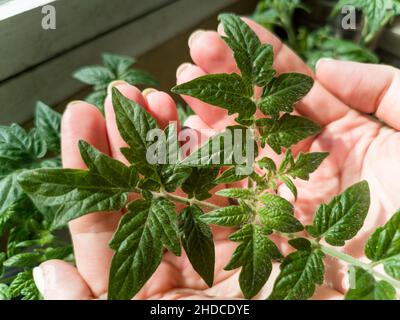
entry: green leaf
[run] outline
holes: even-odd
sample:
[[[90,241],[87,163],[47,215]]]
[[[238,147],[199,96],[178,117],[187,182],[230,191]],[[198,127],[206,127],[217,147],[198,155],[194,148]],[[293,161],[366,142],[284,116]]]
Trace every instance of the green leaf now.
[[[312,251],[311,243],[308,239],[302,238],[293,238],[295,239],[290,239],[288,242],[292,247],[298,250]]]
[[[19,197],[24,193],[20,186],[18,182],[18,178],[21,172],[17,170],[17,172],[10,174],[4,178],[0,180],[0,216],[1,218],[6,211],[13,203],[17,201]]]
[[[175,192],[177,188],[181,187],[191,174],[193,170],[189,167],[182,166],[180,165],[181,159],[181,151],[180,146],[178,140],[178,136],[176,124],[170,123],[164,131],[165,135],[165,139],[159,139],[158,143],[160,144],[161,150],[165,150],[165,154],[158,155],[159,158],[165,158],[162,164],[159,164],[157,167],[158,174],[160,178],[161,183],[167,192]]]
[[[8,293],[8,286],[6,284],[2,283],[0,283],[0,301],[5,300],[10,300],[11,298]]]
[[[41,158],[47,153],[47,147],[46,143],[35,129],[28,134],[23,128],[16,124],[13,124],[7,127],[0,125],[0,178],[21,167],[25,168],[29,167],[32,163]]]
[[[189,177],[185,181],[182,186],[182,190],[187,194],[189,198],[195,198],[198,200],[203,200],[207,199],[211,197],[210,190],[216,186],[215,180],[220,170],[220,166],[215,166],[212,167],[193,168],[191,173]]]
[[[102,58],[104,66],[113,72],[116,76],[120,75],[126,71],[135,63],[135,59],[128,56],[119,55],[108,53],[104,53],[103,55],[102,53]]]
[[[261,222],[269,229],[275,230],[288,233],[294,233],[303,230],[303,226],[294,216],[294,209],[291,203],[285,199],[279,196],[271,194],[261,196],[261,200],[266,207],[261,208],[258,212]]]
[[[362,227],[370,206],[370,192],[368,184],[365,180],[348,188],[340,195],[333,198],[329,204],[322,204],[318,209],[313,221],[313,225],[306,228],[308,233],[314,237],[325,238],[326,242],[334,246],[343,246],[346,240],[352,239]]]
[[[10,285],[8,289],[8,293],[10,296],[10,298],[22,298],[22,300],[39,300],[42,298],[35,284],[33,279],[32,270],[25,270],[27,271],[20,272]]]
[[[276,173],[277,169],[275,162],[270,158],[266,157],[263,158],[257,161],[258,166],[261,168],[265,169],[273,173]]]
[[[180,223],[179,225],[182,245],[195,271],[202,277],[209,287],[212,287],[214,278],[215,252],[212,231],[201,218],[205,217],[201,209],[197,205],[193,205],[186,208],[181,212],[179,217]]]
[[[253,191],[248,189],[234,188],[228,188],[230,189],[225,189],[219,190],[216,194],[224,197],[231,198],[247,200],[250,199],[254,199],[255,197],[255,195]]]
[[[383,227],[378,227],[374,232],[369,238],[366,244],[365,250],[365,254],[370,260],[374,261],[378,261],[392,257],[400,254],[400,209],[392,217]]]
[[[282,257],[277,247],[268,237],[269,233],[265,230],[259,227],[248,224],[240,230],[233,234],[230,238],[232,241],[241,242],[233,254],[231,260],[225,268],[225,270],[231,270],[242,267],[239,278],[240,287],[246,299],[250,299],[256,295],[262,288],[267,281],[272,270],[272,259],[276,260]]]
[[[49,150],[59,154],[61,150],[60,140],[61,120],[61,114],[55,111],[48,106],[41,102],[38,102],[36,106],[35,121],[35,125],[39,133],[46,142],[47,146]]]
[[[223,25],[226,36],[222,37],[223,39],[233,51],[234,57],[244,79],[248,86],[250,95],[253,92],[252,85],[264,86],[270,82],[275,73],[275,72],[272,68],[274,55],[273,54],[273,49],[271,45],[261,44],[260,40],[253,30],[238,16],[233,14],[220,14],[219,19]]]
[[[248,177],[249,176],[245,174],[241,174],[242,172],[241,167],[239,166],[235,166],[226,170],[220,175],[218,177],[215,181],[216,184],[228,184],[240,181]]]
[[[235,227],[239,226],[248,221],[253,217],[253,213],[249,207],[242,205],[240,206],[230,206],[221,208],[208,213],[202,216],[201,220],[208,224],[210,224],[227,227]]]
[[[316,285],[322,285],[324,278],[324,267],[323,260],[324,254],[318,249],[311,250],[307,249],[294,252],[290,254],[285,258],[280,266],[281,272],[276,280],[271,294],[268,299],[273,300],[304,300],[310,298],[314,294]]]
[[[363,269],[359,267],[353,266],[355,274],[355,288],[351,288],[347,293],[344,300],[396,300],[396,291],[388,282],[384,281],[376,281],[370,273]]]
[[[145,71],[137,69],[130,69],[121,74],[119,78],[123,80],[132,85],[142,85],[149,86],[158,87],[159,85],[158,81],[149,73]]]
[[[298,196],[297,188],[293,182],[289,177],[285,176],[280,176],[280,178],[282,181],[288,188],[294,196],[295,198],[296,201]]]
[[[307,137],[317,134],[321,130],[320,126],[309,120],[302,117],[286,114],[277,121],[267,118],[257,120],[257,125],[259,125],[259,131],[261,136],[261,140],[263,144],[267,143],[277,154],[281,154],[282,147],[289,148]]]
[[[131,192],[136,185],[138,177],[134,167],[129,168],[117,160],[112,159],[98,151],[86,143],[80,142],[80,148],[82,157],[90,170],[54,169],[41,169],[29,171],[20,175],[19,181],[23,189],[32,199],[39,208],[46,207],[50,207],[54,209],[50,218],[53,228],[58,228],[64,225],[69,221],[88,213],[116,211],[124,207],[127,201],[128,192]]]
[[[210,74],[195,79],[177,86],[172,89],[172,92],[193,97],[205,102],[228,110],[228,114],[233,114],[238,113],[240,119],[249,119],[256,113],[256,106],[251,99],[251,94],[240,76],[236,74]]]
[[[193,166],[197,167],[215,165],[230,165],[234,164],[242,167],[248,167],[252,165],[258,154],[258,149],[253,132],[248,128],[241,126],[231,126],[226,128],[224,132],[215,135],[210,138],[199,148],[183,160],[180,165],[185,166]]]
[[[128,160],[138,168],[139,172],[148,177],[148,170],[153,171],[155,170],[154,166],[148,164],[146,158],[147,148],[151,145],[151,141],[147,141],[147,135],[150,130],[158,128],[155,121],[141,106],[125,97],[119,92],[117,88],[113,88],[112,98],[114,110],[116,115],[116,120],[119,131],[122,137],[128,145],[130,149],[125,149],[124,155],[127,156]]]
[[[105,100],[107,96],[107,91],[105,90],[98,90],[100,91],[96,91],[88,95],[85,99],[87,102],[97,107],[102,113],[104,116],[105,111],[104,110],[104,106]]]
[[[90,67],[85,67],[80,69],[73,74],[73,77],[78,80],[84,83],[91,85],[107,85],[115,79],[115,75],[108,69],[106,67],[98,66],[88,66]]]
[[[309,175],[314,172],[327,157],[330,153],[322,152],[317,152],[313,153],[300,153],[294,164],[285,172],[294,178],[299,178],[303,180],[309,180]]]
[[[130,299],[137,294],[161,263],[164,246],[176,254],[180,255],[180,246],[178,228],[176,221],[175,207],[172,203],[164,199],[153,199],[152,201],[138,200],[131,203],[128,207],[129,211],[121,220],[119,226],[110,243],[110,247],[116,251],[113,258],[110,271],[108,299],[113,300],[126,300]]]
[[[385,272],[393,278],[400,281],[400,256],[396,256],[384,262],[384,268]]]
[[[258,106],[263,113],[276,119],[279,117],[279,112],[284,112],[291,113],[293,110],[293,106],[305,96],[311,89],[313,85],[313,79],[310,77],[303,74],[295,73],[290,73],[286,74],[283,74],[278,77],[273,79],[264,90],[262,98]]]
[[[9,267],[19,268],[26,267],[32,267],[36,265],[40,262],[41,262],[42,254],[38,252],[23,252],[25,253],[20,253],[13,256],[8,259],[4,262],[4,266]]]

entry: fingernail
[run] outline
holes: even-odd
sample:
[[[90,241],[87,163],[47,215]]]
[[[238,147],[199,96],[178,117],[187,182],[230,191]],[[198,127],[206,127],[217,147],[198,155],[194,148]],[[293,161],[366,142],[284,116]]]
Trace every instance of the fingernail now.
[[[217,27],[217,29],[218,33],[223,34],[224,34],[224,28],[222,23],[220,22]]]
[[[69,102],[66,107],[67,108],[68,108],[81,103],[85,101],[78,100],[74,100],[74,101]]]
[[[108,85],[107,92],[107,94],[110,95],[112,94],[112,89],[117,86],[120,85],[125,85],[129,84],[125,81],[121,80],[117,80],[112,82]]]
[[[142,91],[142,95],[145,97],[146,97],[152,93],[157,92],[158,92],[158,90],[153,88],[146,88],[146,89]]]
[[[197,37],[198,38],[202,33],[206,32],[204,30],[200,29],[195,31],[190,35],[188,42],[189,48],[193,44]]]
[[[316,70],[317,70],[321,62],[326,61],[326,62],[328,61],[332,61],[335,59],[329,58],[322,58],[318,60],[316,64]]]
[[[176,76],[179,77],[185,69],[186,69],[192,65],[189,63],[184,63],[180,65],[177,69]]]
[[[42,296],[44,295],[45,283],[44,275],[43,270],[39,267],[35,267],[33,270],[33,278],[36,286],[38,290],[41,294]]]
[[[94,300],[107,300],[107,295],[108,297],[107,293],[105,293],[101,295],[96,299]]]

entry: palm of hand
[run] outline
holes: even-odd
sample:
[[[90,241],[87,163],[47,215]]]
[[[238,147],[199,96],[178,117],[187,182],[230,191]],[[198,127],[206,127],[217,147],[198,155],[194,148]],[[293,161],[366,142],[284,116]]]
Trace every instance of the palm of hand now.
[[[368,180],[373,196],[370,214],[360,236],[346,245],[345,249],[358,258],[363,255],[363,245],[370,232],[388,218],[400,204],[400,200],[397,195],[400,190],[395,178],[400,176],[400,170],[395,168],[400,159],[400,152],[393,147],[400,142],[400,134],[372,118],[350,108],[347,104],[354,104],[352,95],[340,89],[338,84],[345,79],[345,75],[329,83],[330,78],[318,73],[316,77],[318,81],[311,92],[297,107],[296,111],[320,123],[323,129],[320,135],[296,146],[293,153],[325,151],[331,153],[308,182],[296,181],[299,193],[299,197],[296,203],[297,215],[304,224],[310,223],[313,214],[318,205],[327,202],[350,185],[364,179]],[[237,244],[228,241],[228,235],[232,230],[213,228],[216,254],[215,279],[213,288],[209,288],[192,268],[185,254],[178,258],[167,252],[161,265],[136,298],[242,298],[238,282],[239,269],[228,272],[223,270]],[[190,46],[192,58],[197,65],[187,65],[179,70],[177,75],[178,83],[185,82],[206,73],[238,72],[231,53],[216,32],[204,32],[191,41]],[[101,242],[95,236],[97,256],[105,258],[101,268],[84,256],[79,257],[79,248],[82,244],[82,239],[77,239],[83,234],[92,234],[98,232],[93,226],[82,228],[82,220],[78,222],[80,232],[72,231],[79,270],[95,297],[106,291],[108,266],[113,252],[104,248],[115,228],[120,215],[116,218],[101,219],[100,226],[101,232],[106,234]],[[208,105],[192,98],[183,97],[198,114],[188,119],[185,125],[197,130],[204,129],[221,130],[232,121],[223,110]],[[247,21],[263,42],[273,44],[276,55],[275,68],[281,73],[294,71],[311,74],[311,72],[290,49],[282,45],[279,40],[255,23]],[[153,98],[141,103],[143,97],[137,93],[124,94],[143,105],[161,121],[176,120],[176,113],[164,111],[176,108],[172,101],[164,102],[167,97],[153,94]],[[107,117],[107,134],[104,139],[110,142],[109,153],[117,159],[123,160],[118,148],[125,145],[116,130],[113,115]],[[343,275],[338,274],[337,265],[332,261],[328,270],[328,279],[338,291],[344,292]],[[292,197],[285,186],[279,186],[279,193],[288,199]],[[334,292],[324,292],[320,291],[320,298],[336,297]],[[271,282],[260,293],[259,297],[266,297],[265,291],[270,290]],[[355,102],[356,108],[360,110],[365,98]],[[213,202],[224,205],[221,199],[212,199]],[[107,143],[91,141],[96,146]],[[273,157],[267,148],[263,153]],[[163,110],[155,108],[163,103]],[[76,143],[77,136],[69,140]],[[337,98],[327,90],[335,93],[341,100]],[[93,217],[88,217],[89,221],[91,225]],[[329,279],[330,268],[333,276]],[[79,133],[81,139],[86,135]],[[67,144],[65,148],[74,148]]]

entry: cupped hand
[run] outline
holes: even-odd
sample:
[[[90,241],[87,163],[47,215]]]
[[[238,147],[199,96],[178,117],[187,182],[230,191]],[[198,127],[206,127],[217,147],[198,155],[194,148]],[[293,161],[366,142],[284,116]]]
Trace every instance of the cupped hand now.
[[[394,149],[400,138],[395,129],[400,129],[400,105],[395,99],[399,86],[399,71],[391,67],[367,65],[333,61],[321,61],[316,75],[287,47],[282,44],[275,36],[251,21],[247,21],[263,42],[273,44],[275,52],[275,67],[279,73],[298,72],[314,75],[316,82],[311,92],[297,105],[296,112],[321,124],[323,131],[319,136],[298,145],[294,151],[329,151],[331,155],[307,183],[298,183],[299,197],[296,203],[298,217],[305,223],[309,223],[317,205],[327,201],[353,183],[365,179],[369,181],[372,194],[372,204],[367,223],[356,240],[349,242],[345,249],[358,257],[362,255],[362,245],[366,236],[378,225],[386,221],[399,205],[400,197],[396,196],[396,175],[400,177],[400,170],[395,168],[400,158],[400,150]],[[106,295],[109,267],[113,252],[107,247],[122,213],[94,213],[71,222],[70,226],[77,264],[77,269],[61,261],[49,261],[41,265],[39,273],[43,274],[40,286],[46,299],[93,299]],[[193,270],[186,256],[177,258],[167,253],[160,267],[136,298],[242,298],[238,282],[238,270],[227,272],[223,269],[236,245],[227,241],[227,230],[215,229],[216,249],[215,284],[210,290]],[[62,133],[64,167],[85,168],[77,148],[77,140],[85,140],[103,152],[119,160],[124,161],[119,149],[125,145],[117,130],[109,96],[106,101],[106,122],[95,107],[83,102],[77,102],[69,106],[64,116]],[[220,27],[218,32],[198,31],[190,38],[189,45],[194,64],[184,64],[177,70],[178,84],[208,73],[238,72],[230,50],[220,38],[223,31]],[[148,92],[144,95],[134,87],[124,84],[114,84],[124,95],[137,102],[156,117],[161,127],[171,120],[177,120],[176,105],[167,94],[160,92]],[[217,131],[232,123],[233,118],[227,116],[225,111],[189,97],[183,97],[198,115],[189,118],[184,125],[197,130],[206,129]],[[339,277],[336,263],[329,261],[328,278],[333,289],[325,285],[318,290],[315,297],[321,299],[340,298],[338,291],[344,292],[343,273]],[[270,280],[258,296],[264,298],[272,286]],[[279,192],[290,200],[291,194],[281,185]],[[386,125],[365,114],[374,112]],[[265,148],[263,153],[273,157],[273,152]],[[213,198],[220,204],[222,200]],[[273,273],[277,273],[276,266]]]

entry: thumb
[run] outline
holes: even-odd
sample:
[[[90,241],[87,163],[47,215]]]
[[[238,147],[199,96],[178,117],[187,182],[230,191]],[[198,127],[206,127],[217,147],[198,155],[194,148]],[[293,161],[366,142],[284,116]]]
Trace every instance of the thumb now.
[[[81,276],[76,268],[69,264],[61,260],[50,260],[43,263],[38,267],[34,268],[33,273],[35,284],[45,300],[85,300],[94,299],[88,286]]]
[[[399,97],[400,87],[400,70],[390,66],[382,65],[368,64],[328,59],[321,59],[317,65],[316,77],[324,87],[350,107],[364,113],[370,114],[374,114],[388,125],[400,131],[400,101]]]

